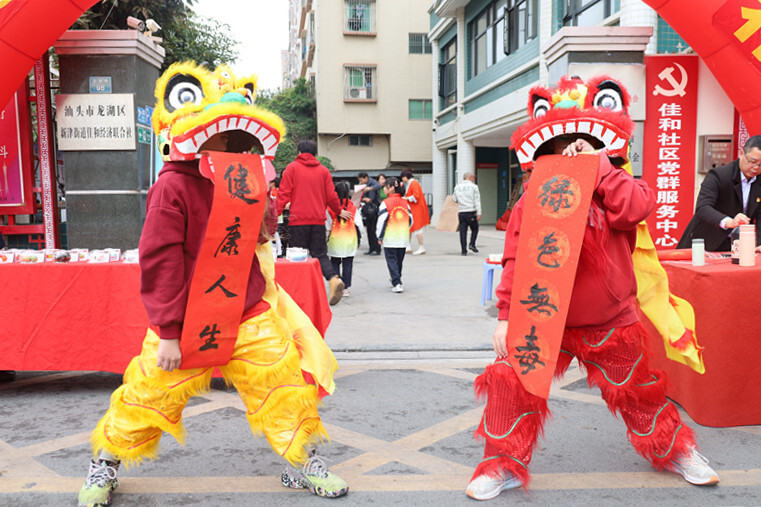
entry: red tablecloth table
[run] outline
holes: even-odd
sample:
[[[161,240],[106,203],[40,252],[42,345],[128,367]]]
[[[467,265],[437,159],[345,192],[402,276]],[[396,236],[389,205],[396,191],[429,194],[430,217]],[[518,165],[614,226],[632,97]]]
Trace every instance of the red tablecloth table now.
[[[113,263],[47,263],[33,264],[0,264],[0,370],[106,371],[122,373],[133,356],[138,355],[148,324],[148,319],[139,294],[139,268],[137,264]],[[276,262],[276,280],[305,312],[324,336],[332,316],[328,303],[318,260],[310,259],[306,262],[293,263],[285,260]]]
[[[667,395],[680,404],[695,421],[703,425],[717,427],[761,424],[761,369],[758,364],[761,341],[761,311],[757,307],[757,295],[761,286],[761,257],[757,257],[755,267],[742,267],[731,264],[729,259],[707,259],[707,265],[700,267],[692,266],[690,261],[668,261],[662,263],[668,274],[672,292],[691,303],[695,311],[697,339],[704,350],[703,355],[706,371],[702,376],[681,364],[666,359],[661,337],[651,339],[651,348],[654,353],[653,366],[666,371],[670,380]]]

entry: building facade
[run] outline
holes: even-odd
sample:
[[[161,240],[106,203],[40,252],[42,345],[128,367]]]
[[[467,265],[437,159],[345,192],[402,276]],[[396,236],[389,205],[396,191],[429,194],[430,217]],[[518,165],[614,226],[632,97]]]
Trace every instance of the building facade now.
[[[690,49],[654,11],[640,0],[435,0],[429,8],[431,45],[436,69],[432,83],[433,97],[433,133],[431,154],[433,170],[433,209],[438,210],[465,172],[476,172],[483,200],[483,224],[495,223],[518,193],[523,177],[514,151],[508,148],[514,130],[526,121],[528,92],[535,85],[552,85],[565,74],[587,78],[600,74],[607,74],[622,81],[632,96],[631,114],[636,126],[631,146],[632,167],[636,176],[643,175],[643,162],[650,160],[643,147],[647,100],[646,77],[649,57],[655,55],[691,54]],[[693,54],[696,61],[697,95],[697,113],[693,132],[697,142],[684,148],[695,151],[694,167],[682,168],[693,176],[687,188],[677,189],[691,207],[710,155],[706,154],[709,138],[725,141],[737,133],[734,107],[703,63]]]
[[[301,55],[299,76],[314,82],[317,104],[318,154],[329,158],[335,168],[334,177],[353,177],[359,172],[367,172],[372,176],[382,173],[396,175],[405,168],[413,169],[430,195],[431,169],[432,95],[433,58],[428,40],[430,0],[301,0],[298,17]]]

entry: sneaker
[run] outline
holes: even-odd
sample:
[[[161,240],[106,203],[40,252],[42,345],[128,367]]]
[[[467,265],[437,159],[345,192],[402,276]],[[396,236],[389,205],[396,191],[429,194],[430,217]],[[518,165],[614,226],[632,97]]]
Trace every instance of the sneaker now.
[[[324,497],[331,498],[335,498],[345,495],[349,489],[347,483],[342,479],[328,470],[326,463],[324,458],[317,456],[310,452],[310,456],[300,472],[290,468],[283,472],[281,479],[284,486],[295,489],[308,488],[313,494]]]
[[[296,471],[289,466],[284,471],[281,476],[281,481],[283,486],[294,489],[302,489],[308,486],[304,485],[300,478],[300,473]]]
[[[396,293],[400,293],[404,292],[404,289],[402,284],[398,284],[394,286],[393,286],[391,290],[392,292]]]
[[[341,299],[345,285],[338,275],[337,275],[329,280],[329,303],[331,306],[337,304]]]
[[[408,246],[406,249],[406,253],[412,253],[412,251],[411,247]]]
[[[349,288],[345,288],[343,291],[343,296],[344,298],[349,297],[351,293],[350,292]]]
[[[116,489],[119,484],[117,477],[117,473],[120,465],[120,461],[113,461],[100,459],[96,461],[91,459],[88,475],[79,493],[78,502],[79,507],[97,507],[110,505],[111,499],[111,492]]]
[[[471,251],[475,253],[479,253],[479,251],[474,244],[468,247]]]
[[[708,465],[708,460],[703,456],[693,447],[690,450],[690,454],[679,458],[675,460],[672,459],[665,467],[669,471],[682,475],[686,481],[692,484],[708,486],[717,484],[719,481],[718,473]]]
[[[426,252],[425,248],[421,246],[417,250],[412,253],[412,255],[422,255],[426,253]]]
[[[465,492],[468,496],[477,500],[488,500],[496,497],[504,490],[517,488],[523,485],[521,481],[517,477],[507,471],[504,477],[497,478],[484,474],[472,479]]]

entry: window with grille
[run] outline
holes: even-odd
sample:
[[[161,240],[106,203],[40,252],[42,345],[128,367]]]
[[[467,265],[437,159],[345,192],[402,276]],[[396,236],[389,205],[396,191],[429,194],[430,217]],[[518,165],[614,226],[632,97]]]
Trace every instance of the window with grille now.
[[[372,135],[349,135],[349,146],[369,147],[373,146],[372,145]]]
[[[352,101],[377,100],[376,77],[376,67],[372,66],[344,66],[344,101]]]
[[[505,31],[503,38],[504,46],[503,50],[505,54],[511,54],[537,37],[538,33],[538,0],[507,0],[506,22],[503,26]]]
[[[442,109],[455,103],[457,99],[457,93],[456,46],[456,38],[441,48],[441,57],[439,65],[439,95],[442,99]]]
[[[349,33],[370,34],[376,32],[376,24],[377,13],[375,0],[344,0],[344,31]]]
[[[430,42],[426,33],[409,33],[409,54],[431,54],[432,50]]]
[[[424,99],[420,100],[416,99],[409,99],[409,120],[432,120],[432,101]]]
[[[563,7],[563,26],[593,26],[610,16],[615,12],[614,0],[564,0]]]

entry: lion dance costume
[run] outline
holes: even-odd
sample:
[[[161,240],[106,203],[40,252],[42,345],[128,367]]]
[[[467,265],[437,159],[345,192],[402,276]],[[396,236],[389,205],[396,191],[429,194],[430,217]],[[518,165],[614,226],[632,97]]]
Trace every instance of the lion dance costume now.
[[[700,349],[691,330],[683,324],[684,304],[674,309],[675,299],[668,294],[668,285],[643,221],[655,205],[654,192],[628,174],[628,145],[634,123],[628,117],[629,95],[620,83],[605,76],[586,81],[565,77],[552,89],[537,86],[530,91],[528,107],[529,121],[515,132],[511,143],[524,170],[531,170],[539,156],[552,154],[552,144],[562,136],[569,140],[583,139],[600,152],[598,174],[585,223],[578,265],[558,354],[553,359],[555,377],[562,376],[576,356],[591,386],[599,387],[610,411],[622,415],[632,447],[657,469],[672,469],[671,462],[692,454],[695,444],[692,430],[682,422],[675,406],[664,395],[664,373],[648,368],[647,332],[636,315],[637,305],[662,333],[671,356],[701,372]],[[485,442],[484,458],[476,468],[471,485],[481,476],[500,478],[512,473],[512,484],[501,489],[528,484],[531,455],[549,412],[546,398],[531,393],[523,383],[518,355],[507,354],[488,366],[475,382],[476,395],[488,400],[475,436]],[[532,181],[512,212],[506,234],[501,283],[497,289],[499,320],[509,320],[517,247],[527,194],[532,196]],[[469,486],[468,495],[484,500],[500,494],[498,489],[490,496],[476,497]],[[639,304],[636,288],[640,284]]]
[[[275,281],[272,251],[266,229],[274,229],[275,215],[265,215],[267,181],[275,176],[272,160],[285,127],[280,117],[254,106],[255,76],[239,79],[224,65],[213,72],[189,62],[170,66],[157,83],[153,123],[165,164],[148,197],[147,214],[140,245],[141,293],[151,322],[140,354],[131,361],[124,375],[124,383],[112,395],[110,408],[90,436],[94,452],[103,451],[127,465],[157,456],[162,431],[183,442],[182,412],[189,398],[208,390],[215,366],[236,387],[245,405],[248,422],[254,435],[264,435],[275,452],[294,466],[310,461],[306,447],[327,437],[317,409],[320,398],[334,391],[333,375],[338,363],[309,318]],[[160,339],[181,338],[182,365],[168,372],[156,365]],[[227,153],[198,154],[199,148],[215,134],[227,136]],[[245,259],[234,269],[228,266],[220,277],[214,271],[220,258]],[[222,302],[207,305],[204,298],[218,293]],[[223,243],[214,238],[214,227],[221,230]],[[191,321],[201,324],[194,338]],[[81,498],[80,505],[101,504]],[[232,329],[226,340],[220,329]],[[231,202],[238,202],[243,208],[229,208]],[[238,300],[237,310],[227,311]],[[218,197],[228,191],[229,200]]]

